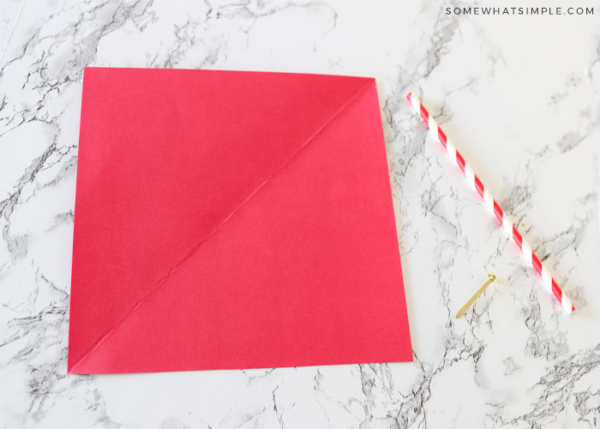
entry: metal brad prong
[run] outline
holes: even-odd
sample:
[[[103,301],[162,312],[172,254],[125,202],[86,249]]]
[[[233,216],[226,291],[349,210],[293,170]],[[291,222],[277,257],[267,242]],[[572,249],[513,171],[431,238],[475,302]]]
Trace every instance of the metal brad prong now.
[[[497,277],[493,274],[488,274],[488,280],[484,284],[469,300],[459,311],[456,316],[457,319],[462,316],[474,302],[487,288],[491,283],[497,282]]]

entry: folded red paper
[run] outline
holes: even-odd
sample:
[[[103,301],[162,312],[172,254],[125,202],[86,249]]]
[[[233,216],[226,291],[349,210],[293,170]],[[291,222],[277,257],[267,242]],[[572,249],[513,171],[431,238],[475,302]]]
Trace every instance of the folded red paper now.
[[[76,199],[68,359],[68,373],[112,373],[251,368],[412,361],[412,354],[386,156],[375,81],[369,78],[298,74],[185,70],[85,68],[84,77]]]

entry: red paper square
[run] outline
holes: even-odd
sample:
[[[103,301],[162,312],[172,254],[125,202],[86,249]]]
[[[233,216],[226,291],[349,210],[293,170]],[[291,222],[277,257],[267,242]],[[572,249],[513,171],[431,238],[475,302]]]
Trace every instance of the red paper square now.
[[[75,217],[68,366],[69,373],[110,373],[252,368],[409,361],[412,357],[400,261],[380,113],[374,79],[336,76],[276,73],[143,69],[86,68],[84,77]]]

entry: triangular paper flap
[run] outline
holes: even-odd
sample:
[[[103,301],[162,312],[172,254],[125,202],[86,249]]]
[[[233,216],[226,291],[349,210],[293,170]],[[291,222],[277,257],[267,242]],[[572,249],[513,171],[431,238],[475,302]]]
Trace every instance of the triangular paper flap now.
[[[90,351],[159,284],[174,272],[181,263],[279,168],[354,97],[374,82],[370,79],[315,75],[202,71],[87,68],[85,72],[76,202],[69,347],[70,368]]]
[[[292,366],[412,360],[393,210],[375,86],[373,85],[331,122],[300,152],[245,204],[162,285],[72,371],[78,373],[107,373]]]

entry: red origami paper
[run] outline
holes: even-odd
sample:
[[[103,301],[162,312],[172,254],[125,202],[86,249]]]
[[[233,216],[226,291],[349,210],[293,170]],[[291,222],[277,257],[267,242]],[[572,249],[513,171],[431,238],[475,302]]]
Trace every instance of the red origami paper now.
[[[68,362],[68,373],[82,374],[254,368],[411,361],[412,355],[382,125],[374,79],[321,75],[185,70],[86,68],[84,77],[76,199]]]

